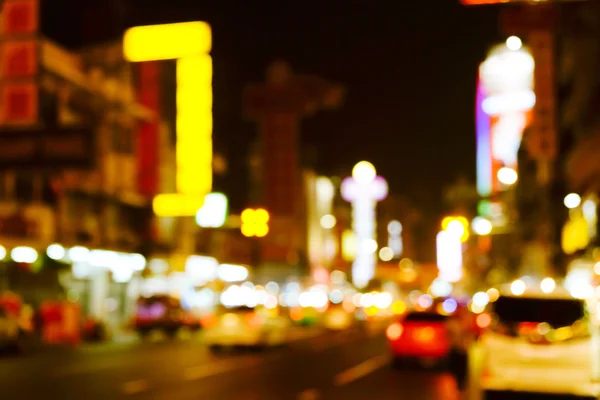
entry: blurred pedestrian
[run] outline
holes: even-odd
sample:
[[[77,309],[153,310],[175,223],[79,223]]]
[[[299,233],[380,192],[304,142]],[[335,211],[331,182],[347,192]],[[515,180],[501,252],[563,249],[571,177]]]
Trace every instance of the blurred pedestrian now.
[[[473,322],[471,314],[464,307],[459,307],[455,313],[450,318],[447,325],[451,346],[449,358],[449,368],[455,380],[457,388],[460,394],[460,399],[468,399],[468,352],[475,339],[472,327]]]

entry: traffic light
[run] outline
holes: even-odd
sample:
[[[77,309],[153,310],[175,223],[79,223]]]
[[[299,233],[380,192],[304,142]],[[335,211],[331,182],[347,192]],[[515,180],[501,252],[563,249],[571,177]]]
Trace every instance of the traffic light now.
[[[242,212],[241,217],[241,231],[244,236],[249,237],[264,237],[268,234],[269,230],[268,224],[270,217],[268,212],[264,209],[247,209]]]

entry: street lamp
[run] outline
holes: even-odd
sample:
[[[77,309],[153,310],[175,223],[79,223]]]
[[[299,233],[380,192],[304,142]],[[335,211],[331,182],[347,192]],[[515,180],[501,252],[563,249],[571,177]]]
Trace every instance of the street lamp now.
[[[472,228],[474,232],[478,235],[482,236],[486,236],[490,234],[493,228],[493,226],[491,222],[485,218],[481,217],[476,217],[472,222]]]
[[[564,199],[564,203],[567,208],[572,209],[577,208],[581,203],[581,198],[578,194],[574,193],[569,193]]]
[[[516,36],[512,36],[508,38],[506,42],[506,46],[512,51],[517,51],[521,49],[522,47],[522,42],[520,38]]]
[[[498,180],[503,184],[509,186],[510,186],[516,183],[518,179],[518,175],[516,171],[514,169],[506,167],[503,167],[498,171],[497,176]]]

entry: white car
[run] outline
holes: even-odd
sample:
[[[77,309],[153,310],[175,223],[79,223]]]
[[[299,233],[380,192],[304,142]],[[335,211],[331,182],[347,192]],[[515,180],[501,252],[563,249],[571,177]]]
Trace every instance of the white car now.
[[[219,316],[215,324],[205,329],[203,334],[205,344],[214,350],[230,347],[264,347],[284,345],[290,324],[286,318],[270,315],[270,310],[261,310],[245,307],[238,307],[224,310]]]
[[[509,393],[533,393],[563,395],[596,399],[600,394],[600,384],[597,371],[597,360],[592,357],[599,358],[597,339],[590,334],[590,322],[587,314],[585,301],[571,297],[567,291],[561,288],[546,289],[547,293],[535,288],[526,288],[521,280],[516,289],[508,287],[500,289],[500,297],[491,305],[492,325],[481,337],[482,363],[480,383],[484,399],[505,399]]]

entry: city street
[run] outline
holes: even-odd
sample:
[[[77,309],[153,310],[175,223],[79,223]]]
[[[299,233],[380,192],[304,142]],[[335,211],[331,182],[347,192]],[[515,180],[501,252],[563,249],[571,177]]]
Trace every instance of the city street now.
[[[48,353],[0,359],[0,392],[3,398],[21,399],[53,398],[66,400],[73,399],[212,399],[258,400],[315,399],[454,399],[453,381],[448,375],[426,371],[396,371],[390,368],[385,340],[380,331],[365,332],[352,330],[347,332],[323,334],[315,338],[296,341],[281,349],[274,349],[263,352],[249,352],[213,355],[197,341],[115,344],[86,347],[76,350],[59,350]]]

